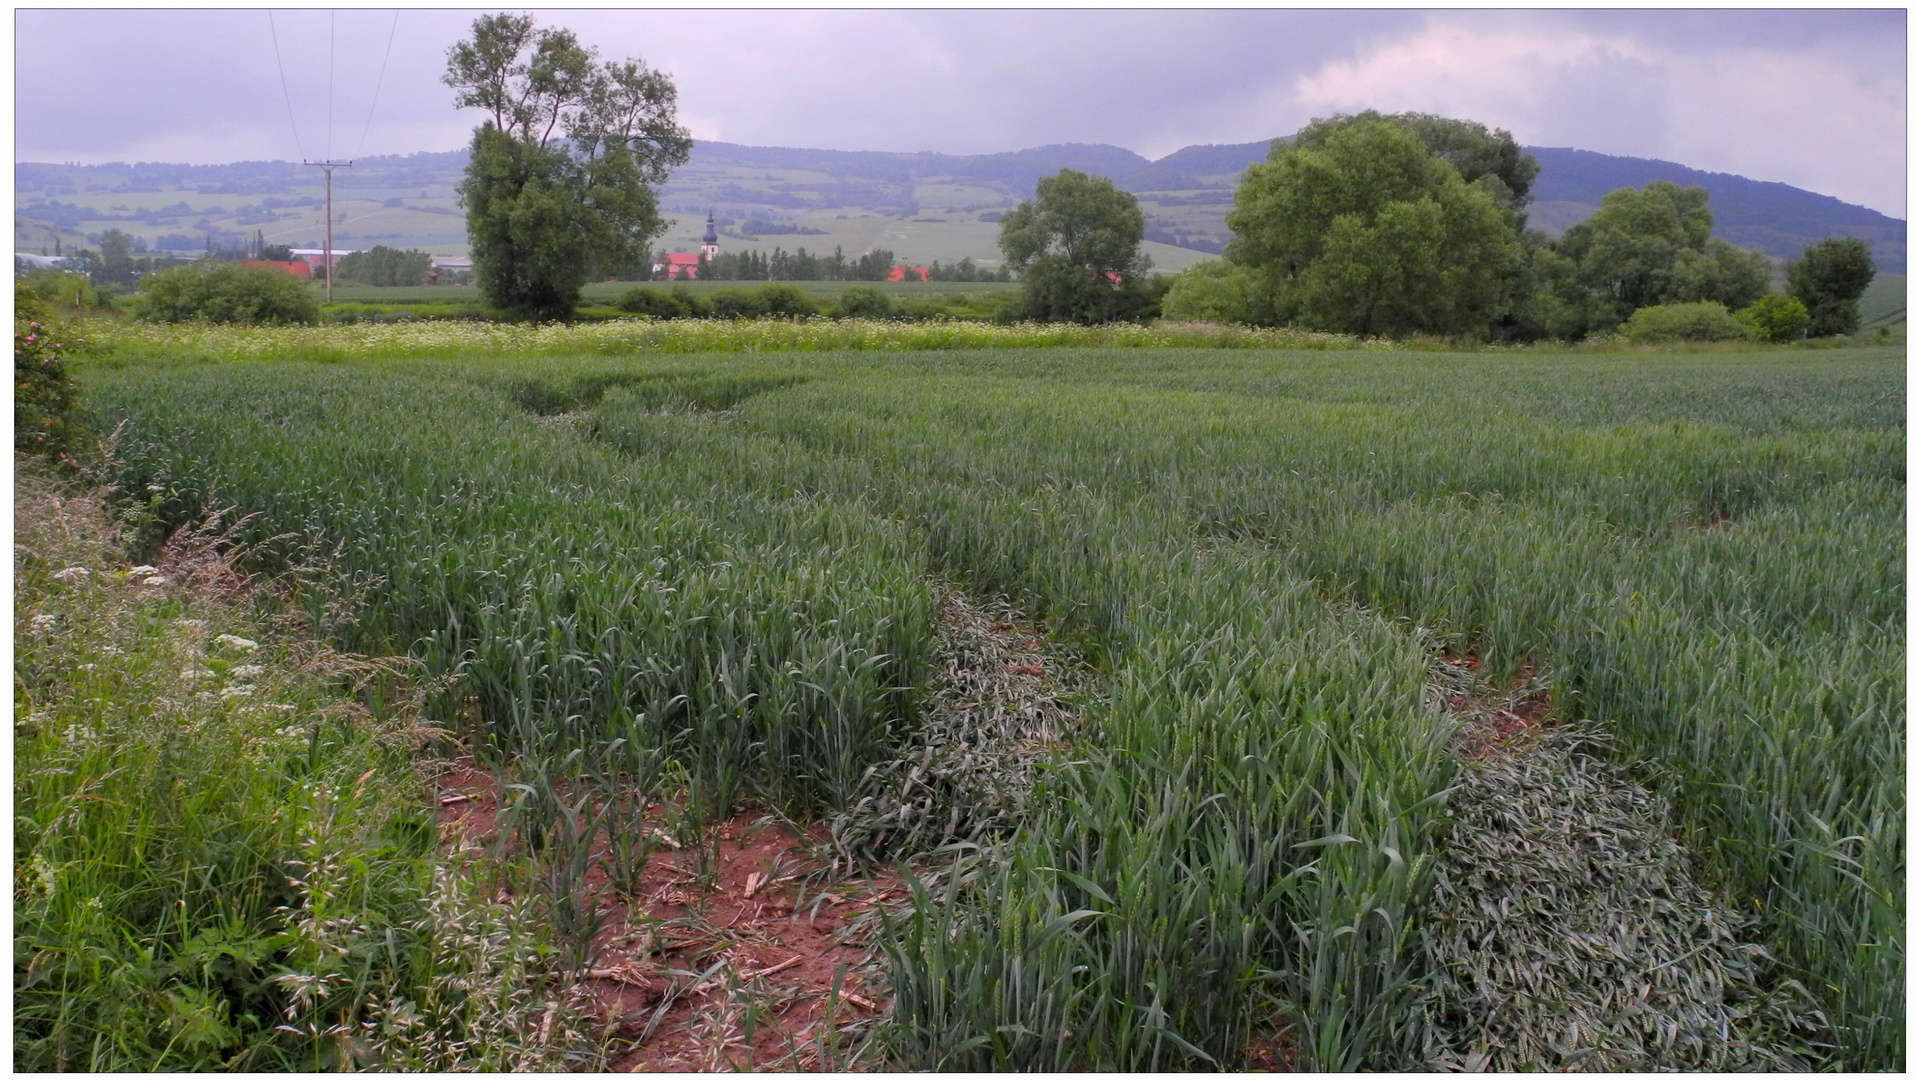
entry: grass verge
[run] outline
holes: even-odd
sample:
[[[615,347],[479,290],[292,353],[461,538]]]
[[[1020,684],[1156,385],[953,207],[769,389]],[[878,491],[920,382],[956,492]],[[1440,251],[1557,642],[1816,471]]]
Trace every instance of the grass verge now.
[[[122,556],[137,528],[110,515],[97,495],[69,493],[36,466],[15,458],[15,958],[14,1067],[20,1071],[365,1068],[542,1068],[591,1063],[593,1041],[573,1024],[567,985],[550,966],[527,904],[494,904],[492,868],[443,860],[410,758],[422,741],[399,666],[336,653],[273,612],[269,597],[237,573],[217,522],[172,536],[151,565],[128,566]]]

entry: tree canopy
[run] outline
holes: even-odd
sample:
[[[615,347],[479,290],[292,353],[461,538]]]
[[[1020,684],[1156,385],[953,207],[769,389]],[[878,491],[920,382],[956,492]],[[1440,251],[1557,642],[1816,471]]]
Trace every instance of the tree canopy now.
[[[377,245],[370,249],[354,252],[339,259],[337,277],[370,286],[415,286],[425,284],[431,269],[431,256],[426,252],[413,249],[401,250],[385,245]]]
[[[1001,217],[999,243],[1010,267],[1018,272],[1024,284],[1024,305],[1027,316],[1049,321],[1102,322],[1130,316],[1149,304],[1140,287],[1151,261],[1140,252],[1146,220],[1134,194],[1120,190],[1109,180],[1067,168],[1037,181],[1035,198],[1019,205]]]
[[[1808,313],[1807,333],[1813,337],[1852,334],[1860,327],[1859,300],[1875,275],[1875,268],[1866,242],[1860,239],[1831,237],[1805,248],[1802,256],[1790,266],[1787,276],[1790,293],[1802,302]]]
[[[455,89],[457,106],[484,110],[489,118],[475,131],[470,165],[459,191],[466,206],[475,277],[488,301],[531,318],[568,317],[584,282],[600,270],[643,262],[649,242],[665,230],[653,189],[690,156],[690,133],[676,121],[676,90],[669,78],[634,59],[602,62],[567,29],[538,29],[530,15],[491,15],[475,20],[470,38],[450,48],[444,82]]]
[[[1319,147],[1330,134],[1348,126],[1381,120],[1391,122],[1409,132],[1437,157],[1454,167],[1466,183],[1475,183],[1487,176],[1495,179],[1484,187],[1508,210],[1518,230],[1524,227],[1523,209],[1531,201],[1531,189],[1541,168],[1535,158],[1525,153],[1510,132],[1502,129],[1490,130],[1482,123],[1414,112],[1387,115],[1370,110],[1355,115],[1315,119],[1295,137],[1294,143]],[[1269,157],[1275,158],[1279,148],[1275,145]]]
[[[1482,334],[1508,304],[1519,257],[1507,186],[1489,173],[1470,183],[1408,128],[1391,118],[1372,114],[1316,122],[1291,143],[1274,145],[1270,160],[1247,171],[1227,220],[1234,234],[1225,256],[1252,273],[1251,306],[1264,321],[1300,323],[1318,329],[1376,335],[1413,333]]]
[[[1748,305],[1767,292],[1771,274],[1768,257],[1710,236],[1713,221],[1706,189],[1699,186],[1680,187],[1668,181],[1653,181],[1642,189],[1622,188],[1606,194],[1596,213],[1565,231],[1556,248],[1564,261],[1547,276],[1561,301],[1557,337],[1605,332],[1624,322],[1640,307],[1677,303],[1717,302],[1734,311]]]

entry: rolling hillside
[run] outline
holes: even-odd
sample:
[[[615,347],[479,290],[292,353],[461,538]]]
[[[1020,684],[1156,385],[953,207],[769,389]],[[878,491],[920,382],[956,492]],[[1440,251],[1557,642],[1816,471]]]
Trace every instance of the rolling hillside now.
[[[1159,271],[1175,271],[1220,251],[1229,234],[1223,223],[1241,170],[1265,156],[1269,142],[1189,146],[1155,161],[1116,146],[1071,143],[986,155],[836,151],[701,142],[661,193],[661,204],[676,223],[662,243],[669,250],[695,249],[707,208],[717,211],[726,249],[893,250],[902,261],[918,264],[967,258],[995,267],[997,215],[1031,193],[1037,179],[1065,166],[1101,175],[1138,194],[1148,216],[1147,249]],[[15,250],[31,251],[84,245],[108,228],[121,228],[158,250],[202,251],[207,242],[234,246],[261,232],[268,242],[317,247],[325,224],[319,172],[286,162],[242,162],[224,166],[16,164]],[[1534,190],[1532,224],[1554,234],[1592,213],[1604,192],[1659,179],[1708,187],[1720,237],[1785,259],[1826,235],[1853,235],[1868,240],[1883,274],[1902,274],[1906,264],[1906,222],[1801,189],[1659,161],[1540,146],[1529,149],[1544,167]],[[467,154],[456,151],[370,158],[336,174],[334,243],[349,250],[381,243],[456,255],[465,251],[464,220],[455,195]]]

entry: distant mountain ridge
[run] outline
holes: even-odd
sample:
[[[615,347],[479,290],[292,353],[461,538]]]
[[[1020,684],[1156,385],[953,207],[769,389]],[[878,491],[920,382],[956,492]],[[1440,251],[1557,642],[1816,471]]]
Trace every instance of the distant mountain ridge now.
[[[1245,168],[1266,158],[1271,140],[1257,142],[1187,146],[1154,161],[1112,145],[1065,143],[1000,153],[971,155],[827,150],[704,142],[695,144],[691,161],[668,182],[666,194],[682,206],[733,205],[744,215],[754,207],[788,215],[851,207],[907,219],[919,214],[916,185],[953,179],[971,188],[972,213],[1030,196],[1038,179],[1067,167],[1110,178],[1118,186],[1138,194],[1152,220],[1152,239],[1189,249],[1214,252],[1222,247],[1230,191]],[[1869,243],[1881,272],[1903,274],[1906,263],[1906,222],[1866,208],[1788,185],[1699,170],[1671,162],[1552,147],[1526,147],[1542,166],[1533,193],[1532,224],[1553,234],[1589,215],[1607,191],[1660,179],[1709,189],[1717,236],[1780,258],[1795,258],[1804,246],[1832,235],[1856,236]],[[79,191],[191,190],[203,195],[277,195],[311,184],[310,170],[285,161],[196,166],[147,163],[86,166],[16,163],[16,214],[57,221],[61,208],[44,200]],[[355,163],[353,187],[445,191],[459,183],[467,158],[466,150],[371,157]],[[778,171],[788,176],[761,176],[743,184],[735,170]],[[794,179],[798,172],[826,175],[830,182]],[[68,206],[65,215],[80,224],[79,210]]]

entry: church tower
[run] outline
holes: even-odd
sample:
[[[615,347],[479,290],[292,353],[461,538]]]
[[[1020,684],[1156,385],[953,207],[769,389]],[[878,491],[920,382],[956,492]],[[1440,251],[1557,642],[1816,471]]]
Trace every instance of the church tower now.
[[[719,254],[718,237],[712,210],[708,209],[708,216],[706,224],[706,229],[701,242],[701,254],[708,260],[714,258]]]

